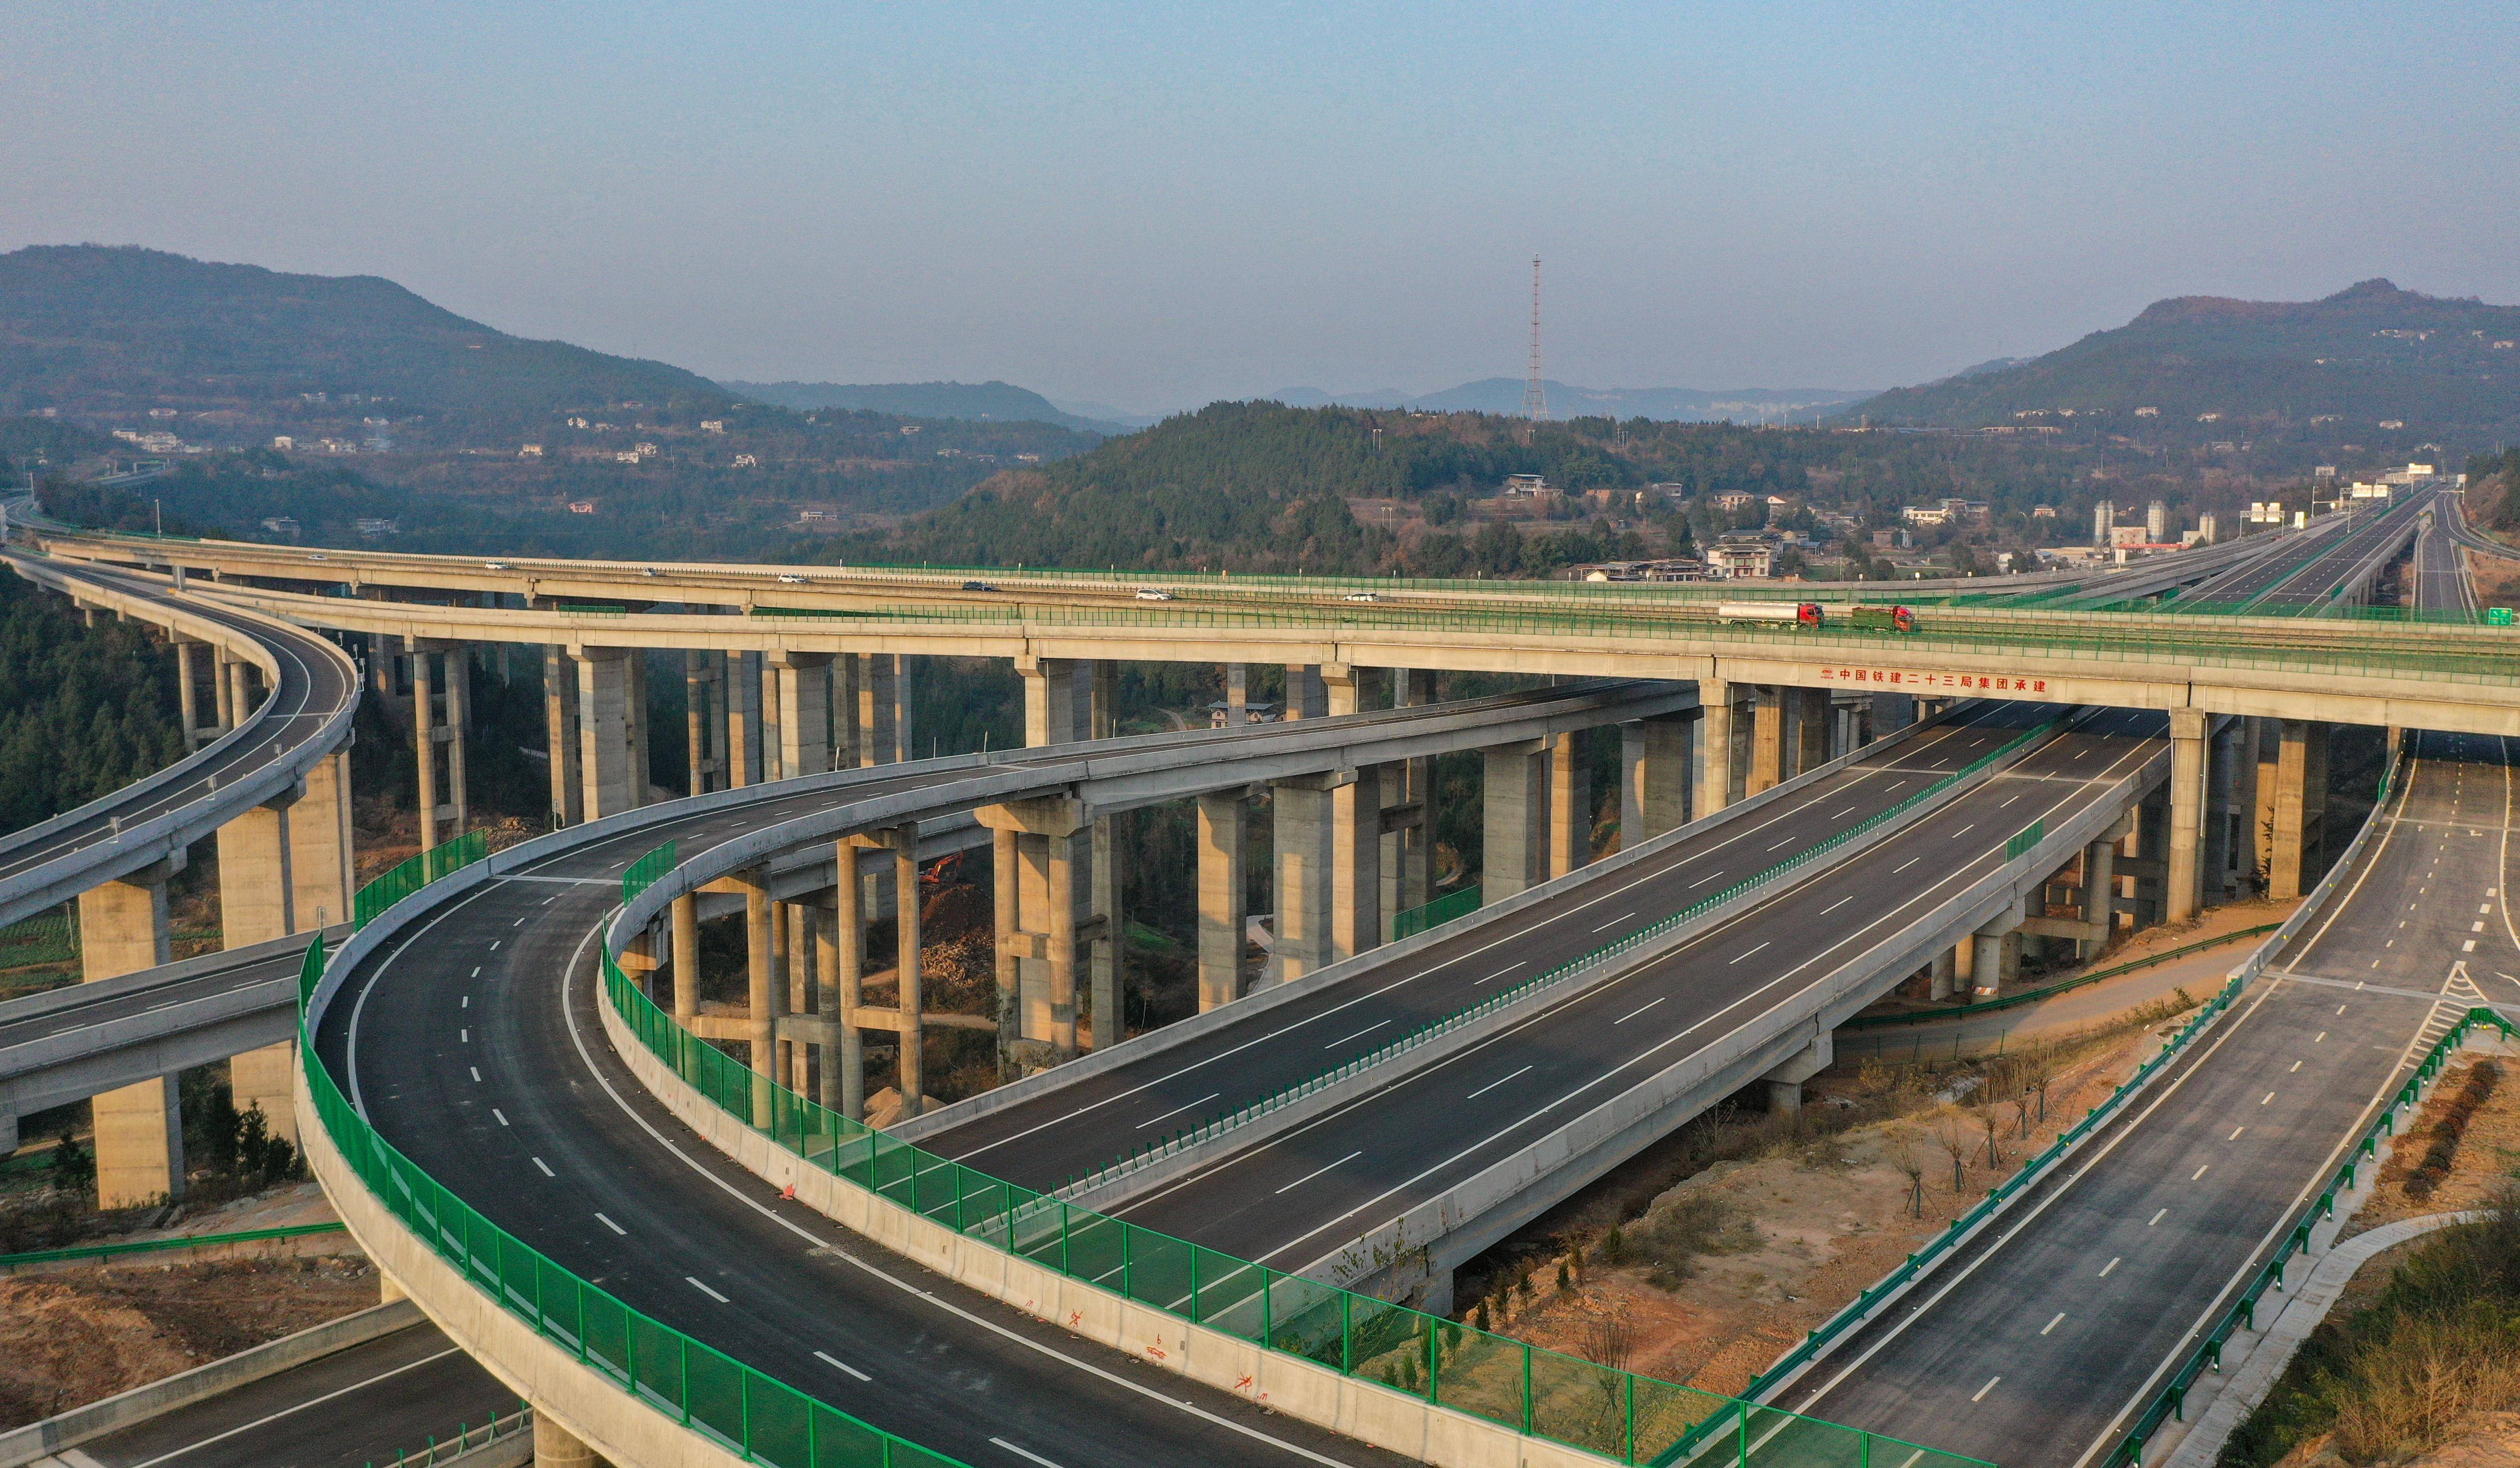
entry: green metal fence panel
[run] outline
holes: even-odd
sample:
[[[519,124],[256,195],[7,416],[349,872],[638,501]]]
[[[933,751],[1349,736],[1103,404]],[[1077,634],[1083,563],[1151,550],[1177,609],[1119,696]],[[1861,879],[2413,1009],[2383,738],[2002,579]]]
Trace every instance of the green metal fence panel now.
[[[678,844],[669,839],[664,844],[643,855],[625,870],[622,877],[622,895],[625,904],[640,895],[659,878],[678,864]]]
[[[1474,886],[1445,895],[1418,907],[1402,911],[1394,917],[1394,940],[1415,936],[1443,923],[1478,910],[1481,904],[1481,890]]]

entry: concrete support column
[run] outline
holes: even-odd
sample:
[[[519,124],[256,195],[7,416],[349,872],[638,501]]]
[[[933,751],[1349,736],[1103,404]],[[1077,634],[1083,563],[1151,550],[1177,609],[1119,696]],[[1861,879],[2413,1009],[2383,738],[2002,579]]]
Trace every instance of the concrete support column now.
[[[899,1025],[898,1069],[904,1118],[919,1116],[923,1108],[923,1002],[917,826],[915,822],[880,833],[880,840],[892,851],[896,901],[896,954]],[[1073,1049],[1071,1018],[1069,1049]]]
[[[1048,953],[1050,1040],[1056,1062],[1074,1059],[1078,1051],[1076,988],[1076,903],[1078,895],[1072,835],[1045,837]]]
[[[1833,1061],[1833,1032],[1822,1028],[1805,1048],[1773,1068],[1762,1077],[1768,1086],[1768,1110],[1773,1114],[1799,1110],[1802,1103],[1802,1085],[1812,1077],[1826,1069]]]
[[[831,654],[779,653],[770,655],[778,691],[781,766],[787,778],[825,772],[832,767],[826,720],[830,702],[826,684]]]
[[[534,1418],[531,1461],[535,1468],[609,1468],[608,1463],[585,1444],[543,1413],[537,1412]]]
[[[710,789],[709,778],[712,766],[708,751],[709,724],[707,714],[710,665],[706,653],[700,650],[685,650],[685,672],[687,762],[686,797],[701,795]]]
[[[699,968],[698,897],[693,893],[672,898],[669,908],[671,980],[672,984],[671,1008],[677,1023],[688,1029],[698,1014]]]
[[[413,691],[413,729],[418,779],[419,842],[424,852],[439,843],[438,824],[440,807],[437,763],[433,655],[417,642],[411,644],[410,661]]]
[[[2089,844],[2084,852],[2084,921],[2100,926],[2105,934],[2114,935],[2117,889],[2116,860],[2120,836],[2113,834]],[[2104,936],[2092,951],[2094,955],[2107,944],[2108,938]]]
[[[2327,861],[2324,819],[2328,803],[2330,724],[2312,721],[2307,730],[2304,762],[2302,843],[2304,867],[2303,886],[2306,892],[2325,872]]]
[[[253,690],[253,681],[256,670],[254,665],[243,659],[233,659],[227,665],[230,686],[230,704],[234,723],[240,724],[249,716],[256,702]]]
[[[901,745],[905,730],[902,718],[902,692],[899,678],[900,659],[888,653],[863,657],[858,672],[859,727],[862,762],[867,765],[895,762],[903,757]]]
[[[731,882],[742,892],[745,904],[748,1065],[757,1078],[753,1087],[753,1125],[768,1126],[772,1121],[771,1082],[776,1075],[775,1033],[780,995],[775,974],[774,953],[775,936],[767,868],[759,866],[735,874]]]
[[[202,645],[186,639],[177,638],[174,643],[177,660],[177,686],[181,723],[187,754],[201,747],[202,731],[198,714],[198,694],[196,665],[196,652]]]
[[[223,825],[217,833],[223,947],[231,949],[290,936],[303,927],[296,919],[292,865],[292,811],[286,802],[274,802],[243,813]],[[230,1057],[231,1103],[240,1114],[259,1109],[270,1131],[292,1142],[296,1140],[293,1105],[294,1044],[287,1040]]]
[[[2200,859],[2202,889],[2209,904],[2221,903],[2231,895],[2235,796],[2239,766],[2234,755],[2244,726],[2243,720],[2230,720],[2208,738],[2203,839]]]
[[[1483,866],[1481,885],[1482,904],[1492,904],[1546,880],[1548,857],[1549,780],[1546,746],[1541,740],[1483,749],[1484,769]]]
[[[1098,1048],[1117,1043],[1126,1036],[1122,995],[1126,954],[1122,872],[1119,853],[1118,817],[1105,816],[1095,819],[1091,826],[1091,853],[1088,877],[1090,911],[1096,923],[1089,942],[1088,969],[1091,1043]],[[1109,707],[1098,697],[1098,711]]]
[[[724,654],[725,754],[727,788],[745,788],[762,782],[765,776],[761,760],[761,719],[758,655],[732,651]]]
[[[2018,931],[2018,914],[2006,914],[1973,934],[1974,959],[1970,978],[1976,989],[2001,991],[2004,986],[2018,980],[2021,936]]]
[[[642,806],[650,803],[652,766],[649,739],[648,655],[645,649],[629,649],[623,659],[623,690],[624,725],[631,806]]]
[[[2170,777],[2170,831],[2166,895],[2166,921],[2175,924],[2192,921],[2201,902],[2201,853],[2205,801],[2207,718],[2200,711],[2175,708],[2170,713],[2174,762]]]
[[[786,767],[783,756],[783,727],[784,711],[775,654],[765,653],[753,656],[751,663],[756,667],[759,685],[756,695],[759,717],[759,778],[766,783],[789,777],[794,772]]]
[[[1225,665],[1225,701],[1227,711],[1227,728],[1239,729],[1246,726],[1248,715],[1247,665],[1238,662]]]
[[[2265,882],[2268,895],[2272,896],[2273,887],[2277,797],[2282,785],[2280,770],[2280,719],[2254,717],[2248,720],[2252,732],[2247,737],[2247,744],[2255,766],[2250,833],[2251,849],[2257,874]]]
[[[1928,997],[1935,1002],[1952,998],[1957,983],[1957,965],[1955,951],[1950,948],[1943,948],[1936,953],[1932,963]]]
[[[308,770],[300,797],[289,811],[288,835],[293,931],[311,931],[349,920],[356,883],[351,818],[351,780],[349,753],[344,748]]]
[[[1247,808],[1243,791],[1236,791],[1197,797],[1197,975],[1199,1006],[1202,1013],[1241,997],[1241,961],[1244,944],[1247,846],[1246,842]]]
[[[1549,851],[1548,872],[1552,879],[1569,874],[1591,860],[1593,806],[1589,764],[1585,760],[1581,736],[1573,730],[1557,734],[1550,740]]]
[[[445,747],[445,797],[451,822],[449,838],[460,837],[469,827],[469,791],[467,765],[470,689],[471,652],[469,645],[457,644],[443,651],[443,714],[437,737]]]
[[[1274,973],[1276,982],[1291,982],[1328,965],[1332,959],[1331,908],[1334,879],[1332,796],[1336,777],[1308,777],[1272,782],[1275,863]]]
[[[847,841],[838,844],[835,861],[833,921],[835,1014],[839,1027],[836,1109],[849,1119],[863,1122],[865,1113],[865,1071],[862,1032],[857,1020],[862,1006],[866,924],[862,897],[866,888],[859,872],[859,846]],[[832,1085],[832,1066],[827,1062],[825,1084],[827,1092]],[[1003,951],[1000,958],[1002,975],[1008,960]]]
[[[593,820],[635,807],[638,802],[632,756],[629,665],[636,654],[633,650],[591,648],[573,656],[577,671],[579,754],[583,819]]]
[[[2297,898],[2304,895],[2304,856],[2307,844],[2307,779],[2313,725],[2303,720],[2284,719],[2280,725],[2278,757],[2275,769],[2272,851],[2269,874],[2271,896],[2280,900]]]
[[[1081,677],[1088,665],[1075,660],[1018,659],[1016,668],[1024,687],[1025,745],[1031,747],[1066,743],[1089,737],[1083,730],[1090,716],[1090,688],[1080,686]]]
[[[1097,740],[1116,737],[1118,665],[1114,660],[1096,660],[1090,664],[1091,691],[1088,721],[1089,737]]]
[[[1285,668],[1286,692],[1284,717],[1289,720],[1323,717],[1328,713],[1328,695],[1320,666],[1315,665],[1287,665]]]
[[[1702,725],[1698,731],[1699,764],[1692,794],[1691,819],[1702,819],[1724,808],[1729,803],[1732,775],[1732,752],[1734,743],[1732,686],[1729,681],[1711,678],[1699,680]]]
[[[1688,821],[1691,790],[1691,739],[1694,728],[1703,718],[1699,710],[1686,713],[1626,722],[1620,725],[1622,743],[1621,779],[1621,850],[1629,850]]]
[[[545,647],[545,687],[549,776],[551,784],[552,821],[555,828],[578,825],[584,818],[581,765],[582,742],[578,727],[578,675],[573,659],[562,646]]]
[[[836,769],[857,768],[863,766],[865,752],[859,726],[860,710],[858,692],[860,656],[843,652],[832,659],[827,676],[832,735],[832,767]]]
[[[1014,945],[1021,931],[1021,863],[1018,831],[1002,827],[992,832],[994,922],[995,935],[994,955],[998,1031],[998,1056],[1002,1080],[1014,1078],[1013,1046],[1023,1035],[1021,1012],[1021,956]],[[1202,1008],[1204,1004],[1204,960],[1202,956]]]
[[[1346,959],[1380,944],[1386,930],[1381,904],[1382,889],[1384,766],[1367,766],[1356,769],[1354,780],[1330,792],[1331,841],[1330,940],[1332,961]]]
[[[1831,757],[1830,693],[1825,688],[1793,689],[1794,701],[1792,774],[1799,775],[1826,763]]]
[[[1388,940],[1398,913],[1422,905],[1428,900],[1433,837],[1431,759],[1422,757],[1382,766],[1383,846],[1381,859],[1383,937]],[[1392,708],[1418,707],[1431,699],[1430,677],[1420,670],[1392,670]]]
[[[1784,726],[1784,696],[1792,691],[1762,683],[1754,687],[1751,754],[1744,786],[1744,796],[1754,796],[1783,781]]]
[[[96,1095],[92,1101],[100,1208],[119,1208],[181,1195],[185,1181],[176,1076],[168,1075]],[[78,896],[83,981],[94,982],[162,964],[172,959],[164,884],[181,865],[162,863],[89,890]]]

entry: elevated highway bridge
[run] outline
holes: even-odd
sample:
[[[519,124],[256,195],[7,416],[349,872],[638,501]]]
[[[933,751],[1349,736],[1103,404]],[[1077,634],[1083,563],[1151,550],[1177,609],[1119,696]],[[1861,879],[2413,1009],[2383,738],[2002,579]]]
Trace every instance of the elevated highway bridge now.
[[[1915,637],[1731,626],[1703,603],[1572,603],[1553,588],[1303,589],[1149,603],[1109,577],[958,580],[811,569],[730,575],[724,568],[520,568],[393,556],[335,579],[332,553],[64,536],[60,556],[183,570],[121,573],[113,594],[366,636],[371,692],[396,661],[417,674],[414,724],[461,801],[462,707],[449,698],[465,645],[543,643],[555,714],[556,844],[413,910],[441,939],[349,952],[325,981],[355,997],[319,1018],[331,1073],[428,1174],[579,1278],[641,1283],[636,1307],[741,1361],[971,1462],[1011,1459],[938,1405],[926,1376],[858,1394],[875,1371],[773,1306],[752,1305],[736,1335],[722,1331],[729,1265],[827,1223],[799,1211],[715,1204],[743,1173],[671,1136],[677,1103],[597,1032],[617,1020],[590,935],[691,1028],[754,1056],[755,1074],[852,1112],[850,1031],[899,1034],[919,1024],[814,994],[815,983],[873,973],[861,925],[957,815],[992,844],[999,874],[1002,1046],[1015,1070],[1086,1056],[897,1131],[1040,1189],[1088,1173],[1069,1197],[1268,1264],[1430,1293],[1456,1257],[1701,1105],[1708,1088],[1773,1076],[1781,1099],[1825,1039],[1829,1015],[1962,947],[2002,956],[2028,885],[2091,856],[2151,796],[2160,912],[2191,910],[2228,866],[2209,819],[2244,733],[2273,753],[2272,797],[2311,778],[2316,730],[2334,720],[2503,735],[2519,708],[2504,631],[2288,618],[2131,616],[1985,605],[1932,608]],[[1028,743],[1045,747],[1108,733],[1101,667],[1125,659],[1287,664],[1300,713],[1355,716],[1261,739],[1245,777],[1277,793],[1282,983],[1243,1000],[1240,965],[1205,964],[1211,1013],[1171,1035],[1094,1045],[1096,940],[1114,926],[1084,850],[1111,811],[1237,784],[1138,741],[1099,745],[1081,767],[1031,750],[1003,763],[909,762],[901,676],[922,654],[1010,658],[1025,677]],[[1487,913],[1392,944],[1394,917],[1423,897],[1424,757],[1442,748],[1485,752]],[[1455,1013],[1468,954],[1499,943],[1534,975],[1686,912],[1701,870],[1767,883],[1460,1035],[1375,1059],[1376,1034]],[[692,805],[641,808],[641,648],[715,654]],[[749,1016],[714,1029],[676,995],[684,928],[711,901],[745,903],[757,970]],[[1361,1069],[1284,1127],[1220,1128],[1202,1145],[1097,1179],[1167,1100],[1186,1122],[1267,1098],[1309,1060]],[[1430,668],[1623,677],[1639,692],[1553,722],[1513,706],[1415,708]],[[1113,1405],[1120,1438],[1025,1423],[1084,1462],[1191,1432],[1221,1460],[1360,1450],[1334,1439],[1265,1443],[1236,1428],[1231,1381],[1194,1427]],[[1350,1379],[1338,1410],[1309,1419],[1436,1461],[1494,1461],[1444,1437],[1467,1430],[1439,1390],[1389,1400]],[[1574,837],[1578,730],[1621,726],[1625,855],[1597,864]],[[943,1329],[982,1360],[1032,1327],[973,1296],[952,1328],[885,1281],[868,1285],[869,1350]],[[2334,605],[2386,560],[2370,521],[2272,586]],[[1669,1075],[1731,995],[1767,1003],[1790,992],[1800,1006],[1690,1078]],[[494,1179],[522,1163],[560,1182],[564,1193],[645,1179],[585,1224],[533,1216]],[[488,1119],[436,1017],[448,998],[508,1038]],[[1669,1082],[1650,1107],[1585,1140],[1552,1124],[1595,1105],[1601,1069]],[[1893,812],[1903,770],[1931,782],[2060,714],[2074,719],[1911,811]],[[512,1342],[453,1331],[514,1383],[560,1391],[567,1371]],[[1419,1248],[1417,1273],[1337,1266],[1374,1254],[1374,1225],[1422,1216],[1446,1226],[1379,1241]],[[1202,797],[1203,866],[1239,871],[1226,801]],[[619,912],[621,871],[670,838],[646,914]],[[1870,909],[1869,925],[1832,938],[1794,918],[1822,899]],[[1927,913],[1891,906],[1912,852],[1937,859]],[[2304,800],[2267,855],[2301,876]],[[1908,702],[1990,701],[1911,728]],[[1128,1373],[1113,1359],[1054,1362],[1045,1400],[1076,1370]],[[1485,1066],[1509,1084],[1453,1099],[1454,1078]],[[500,960],[458,965],[440,951],[455,933]],[[2032,823],[2001,830],[2026,793],[2052,787]],[[1556,1149],[1541,1172],[1494,1170],[1533,1146]],[[366,1023],[378,1039],[367,1078],[348,1033]],[[1781,879],[1755,864],[1828,847]],[[1431,743],[1391,729],[1464,718]],[[770,1294],[801,1301],[830,1282],[798,1277]],[[1428,1171],[1445,1137],[1484,1142]],[[826,880],[835,851],[878,868]],[[606,1422],[552,1415],[618,1447]],[[1542,1430],[1520,1453],[1585,1439]],[[1471,1183],[1511,1184],[1471,1208]],[[1787,969],[1773,942],[1812,949]]]

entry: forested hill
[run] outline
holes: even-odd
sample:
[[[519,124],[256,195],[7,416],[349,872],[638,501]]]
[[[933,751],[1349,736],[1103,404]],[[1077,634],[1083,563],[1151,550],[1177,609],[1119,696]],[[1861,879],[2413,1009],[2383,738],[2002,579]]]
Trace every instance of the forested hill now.
[[[2194,296],[2157,301],[2129,323],[2026,362],[1886,392],[1844,410],[1882,423],[1958,427],[2021,423],[2219,439],[2317,429],[2321,436],[2364,444],[2403,440],[2409,448],[2428,436],[2477,447],[2520,434],[2520,307],[2424,296],[2377,278],[2311,302],[2268,302]]]
[[[0,571],[0,832],[14,831],[98,798],[168,764],[183,755],[167,653],[136,625],[108,620],[86,629],[64,603],[40,596],[28,582]]]
[[[2034,502],[2078,503],[2089,461],[2017,439],[1804,432],[1587,418],[1537,426],[1491,415],[1416,413],[1245,402],[1215,404],[1056,464],[995,476],[959,501],[914,518],[891,535],[854,537],[833,550],[852,558],[936,565],[1017,565],[1448,575],[1534,569],[1512,563],[1512,530],[1492,525],[1471,536],[1460,501],[1493,495],[1506,475],[1536,472],[1569,491],[1672,484],[1666,495],[1694,501],[1729,491],[1825,497],[1892,522],[1901,503],[1958,493],[2023,510]],[[1349,500],[1396,500],[1415,513],[1401,529],[1358,523]],[[1570,543],[1558,559],[1594,559]]]
[[[1039,393],[1000,381],[972,384],[950,382],[848,385],[788,381],[764,383],[720,380],[726,390],[752,401],[803,411],[836,408],[926,419],[953,419],[1003,422],[1040,422],[1106,436],[1130,432],[1124,425],[1083,418],[1063,412]]]
[[[33,246],[0,255],[0,413],[53,407],[88,418],[155,406],[202,412],[254,407],[314,392],[377,400],[403,412],[486,411],[510,417],[623,402],[723,404],[727,394],[703,377],[667,364],[618,357],[562,343],[518,339],[457,315],[383,278],[287,274],[250,265],[212,263],[138,247]]]

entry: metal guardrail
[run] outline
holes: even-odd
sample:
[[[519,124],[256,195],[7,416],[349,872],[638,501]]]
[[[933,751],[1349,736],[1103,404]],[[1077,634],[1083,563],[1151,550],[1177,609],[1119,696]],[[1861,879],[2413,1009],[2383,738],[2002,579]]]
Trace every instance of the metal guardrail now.
[[[1601,1365],[1220,1253],[1012,1184],[851,1121],[754,1072],[678,1025],[621,971],[608,950],[603,960],[607,997],[637,1040],[715,1105],[811,1166],[977,1241],[1192,1323],[1540,1438],[1632,1464],[1655,1462],[1701,1426],[1732,1434],[1746,1464],[1753,1435],[1783,1424],[1808,1430],[1807,1458],[1814,1468],[1866,1468],[1877,1462],[1912,1468],[1966,1468],[1977,1460]]]
[[[964,1468],[968,1466],[873,1427],[636,1310],[608,1292],[576,1276],[483,1216],[393,1147],[353,1107],[317,1055],[305,1006],[324,973],[324,943],[319,936],[301,967],[299,1050],[310,1101],[328,1135],[371,1193],[436,1254],[510,1312],[643,1401],[753,1460],[792,1468]]]
[[[475,829],[410,858],[375,878],[356,892],[353,904],[353,931],[364,928],[372,919],[435,880],[487,856],[487,831]]]
[[[626,905],[678,864],[678,842],[669,840],[661,846],[648,852],[625,869],[622,878],[622,900]]]
[[[1853,1016],[1836,1027],[1841,1030],[1859,1030],[1969,1018],[2031,1004],[2086,986],[2154,966],[2240,940],[2277,931],[2281,924],[2266,924],[2220,935],[2050,984],[2017,991],[1989,1001],[1894,1014]]]
[[[2223,1347],[2237,1329],[2256,1329],[2256,1307],[2270,1289],[2283,1293],[2286,1266],[2295,1256],[2309,1251],[2311,1230],[2317,1221],[2334,1218],[2337,1196],[2355,1188],[2361,1164],[2356,1155],[2376,1165],[2376,1147],[2382,1135],[2394,1136],[2399,1114],[2412,1107],[2470,1032],[2481,1027],[2495,1027],[2506,1041],[2514,1035],[2514,1022],[2489,1006],[2472,1007],[2436,1044],[2362,1137],[2349,1149],[2347,1161],[2295,1220],[2275,1256],[2255,1274],[2240,1296],[2216,1321],[2180,1369],[2176,1371],[2105,1461],[2111,1464],[2139,1464],[2145,1441],[2169,1418],[2183,1420],[2184,1398],[2197,1376],[2207,1369],[2221,1371]]]
[[[1373,1051],[1287,1086],[1270,1096],[1149,1142],[1059,1189],[1063,1195],[1102,1185],[1206,1142],[1568,980],[1583,972],[1624,955],[1810,863],[1975,776],[2021,748],[2061,726],[2061,718],[2036,726],[1966,765],[1845,830],[1688,907],[1474,1004],[1426,1024]]]
[[[430,1468],[434,1465],[456,1462],[465,1455],[487,1447],[501,1440],[531,1433],[534,1414],[529,1403],[520,1400],[513,1412],[495,1416],[476,1433],[468,1423],[459,1422],[457,1436],[442,1442],[431,1435],[425,1449],[398,1451],[390,1468]],[[382,1464],[371,1459],[366,1468],[385,1468]]]
[[[1481,888],[1474,886],[1441,895],[1418,907],[1406,909],[1394,917],[1393,940],[1409,938],[1451,920],[1478,910],[1482,904]]]
[[[1981,1201],[1751,1381],[1742,1395],[1755,1401],[1801,1369],[1901,1289],[1909,1285],[2013,1198],[2041,1179],[2043,1174],[2122,1109],[2130,1099],[2236,1001],[2249,983],[2264,971],[2269,954],[2286,942],[2318,912],[2365,846],[2394,788],[2397,766],[2384,770],[2370,815],[2312,895],[2232,973],[2217,995],[2146,1063],[2047,1149],[2031,1159]]]
[[[117,1258],[128,1255],[178,1252],[202,1248],[276,1240],[345,1231],[346,1225],[336,1221],[228,1232],[80,1246],[0,1255],[0,1272],[27,1265]]]

